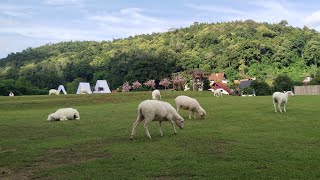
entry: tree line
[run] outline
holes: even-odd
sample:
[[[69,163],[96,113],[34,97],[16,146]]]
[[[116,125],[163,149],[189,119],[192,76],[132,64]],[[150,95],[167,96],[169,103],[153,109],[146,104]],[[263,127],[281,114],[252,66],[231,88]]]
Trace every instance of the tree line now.
[[[57,88],[59,84],[63,84],[69,93],[74,93],[79,82],[85,81],[93,83],[98,79],[106,79],[111,89],[116,89],[126,82],[145,82],[152,79],[159,83],[162,78],[171,78],[171,73],[184,72],[194,69],[199,69],[211,73],[224,72],[230,81],[251,77],[256,77],[259,81],[264,82],[270,86],[279,75],[285,74],[294,82],[301,82],[305,76],[310,75],[317,79],[319,73],[318,68],[320,57],[320,33],[307,27],[302,28],[292,27],[284,20],[278,23],[258,23],[252,20],[245,21],[239,21],[216,23],[195,23],[186,28],[171,29],[167,32],[161,33],[144,34],[126,38],[100,42],[92,41],[74,41],[49,44],[35,48],[28,48],[20,52],[10,54],[5,58],[0,59],[0,84],[5,87],[22,88],[21,94],[41,94],[52,88]]]

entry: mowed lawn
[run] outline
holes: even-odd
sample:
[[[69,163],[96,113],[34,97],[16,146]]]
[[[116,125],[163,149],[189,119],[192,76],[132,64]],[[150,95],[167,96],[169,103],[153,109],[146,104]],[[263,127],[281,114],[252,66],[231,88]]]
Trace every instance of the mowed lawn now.
[[[158,122],[153,122],[149,127],[152,141],[145,136],[142,123],[138,126],[136,139],[131,142],[130,137],[132,125],[137,116],[137,107],[140,102],[151,97],[151,92],[137,92],[109,94],[42,96],[0,97],[0,179],[29,179],[33,178],[46,179],[320,179],[320,96],[300,96],[290,97],[287,107],[287,113],[275,113],[273,107],[271,96],[257,97],[241,97],[225,96],[221,98],[213,97],[212,92],[179,92],[161,91],[163,100],[174,105],[174,98],[183,94],[196,98],[208,113],[204,120],[196,119],[188,120],[188,111],[182,110],[182,115],[185,119],[185,128],[174,135],[170,122],[163,123],[164,137],[160,136]],[[73,107],[79,110],[81,119],[77,121],[47,122],[47,115],[62,107]]]

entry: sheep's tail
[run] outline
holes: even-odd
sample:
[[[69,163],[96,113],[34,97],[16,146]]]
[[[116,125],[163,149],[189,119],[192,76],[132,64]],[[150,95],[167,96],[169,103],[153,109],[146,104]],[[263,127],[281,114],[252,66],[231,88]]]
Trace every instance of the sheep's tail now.
[[[138,108],[138,114],[137,121],[139,118],[139,121],[143,120],[144,118],[142,111],[142,108]]]
[[[278,103],[277,99],[274,97],[273,98],[273,103]]]

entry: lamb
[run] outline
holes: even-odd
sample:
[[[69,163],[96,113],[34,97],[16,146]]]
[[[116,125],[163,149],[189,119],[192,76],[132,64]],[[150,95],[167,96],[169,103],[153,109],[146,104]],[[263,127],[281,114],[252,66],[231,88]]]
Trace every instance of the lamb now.
[[[277,112],[276,105],[277,103],[278,105],[278,107],[281,113],[282,113],[281,106],[282,103],[283,105],[283,111],[286,112],[286,104],[288,101],[288,96],[294,96],[294,93],[291,91],[284,91],[284,93],[278,92],[274,92],[272,97],[273,101],[273,105],[274,105],[275,112]]]
[[[14,96],[14,94],[15,93],[11,92],[10,91],[9,96]]]
[[[186,96],[178,96],[175,100],[175,101],[177,108],[177,112],[179,112],[180,108],[187,110],[189,110],[189,119],[191,119],[191,115],[193,114],[194,119],[195,117],[194,111],[195,113],[196,111],[202,120],[205,117],[206,113],[206,112],[200,105],[196,99]]]
[[[59,92],[55,89],[50,89],[49,91],[49,95],[59,95]]]
[[[152,99],[155,100],[161,100],[161,95],[159,90],[154,90],[152,93]]]
[[[145,120],[144,125],[145,132],[147,136],[151,139],[151,136],[148,129],[148,126],[151,121],[159,121],[160,129],[160,135],[163,136],[162,128],[161,123],[162,125],[162,121],[169,121],[173,124],[172,125],[175,135],[177,132],[174,124],[175,124],[181,129],[183,129],[184,125],[184,120],[177,112],[172,105],[166,102],[155,100],[146,100],[142,102],[141,102],[138,107],[138,116],[136,120],[133,125],[131,136],[132,141],[136,134],[136,129],[139,123]]]
[[[214,96],[218,97],[222,97],[222,90],[221,89],[217,89],[215,90],[214,91]]]
[[[73,119],[79,120],[80,118],[79,112],[76,109],[72,108],[61,108],[63,109],[59,109],[55,112],[49,115],[48,116],[47,122],[48,121],[56,121],[71,120],[75,120]]]

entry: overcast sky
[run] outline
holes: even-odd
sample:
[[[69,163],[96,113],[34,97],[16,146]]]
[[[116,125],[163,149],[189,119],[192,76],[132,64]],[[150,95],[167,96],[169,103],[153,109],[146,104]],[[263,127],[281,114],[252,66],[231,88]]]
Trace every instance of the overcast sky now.
[[[195,22],[222,22],[236,20],[243,20],[252,19],[258,22],[263,22],[276,23],[286,19],[291,26],[302,27],[305,25],[320,31],[320,1],[312,0],[241,0],[162,0],[155,1],[153,0],[0,0],[0,58],[6,57],[10,52],[19,52],[29,47],[37,47],[49,43],[54,43],[62,41],[79,40],[94,40],[98,41],[107,40],[111,40],[114,38],[124,38],[132,35],[166,31],[171,28],[187,27]]]

